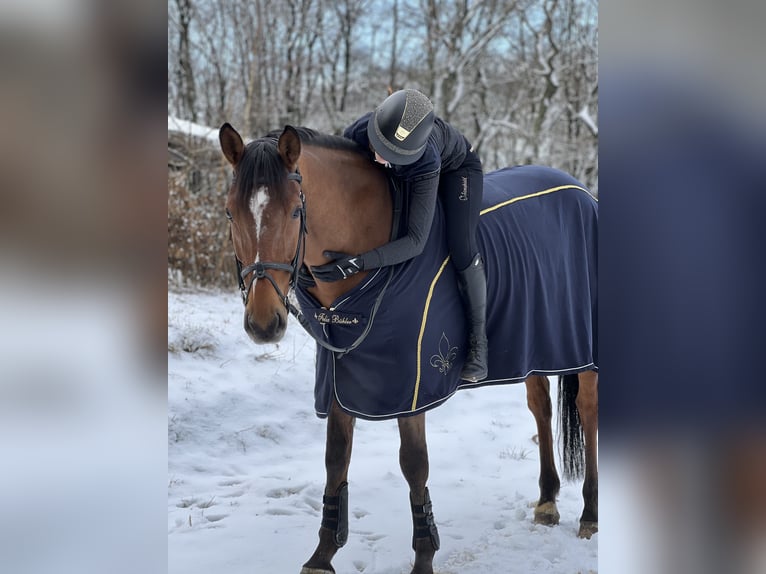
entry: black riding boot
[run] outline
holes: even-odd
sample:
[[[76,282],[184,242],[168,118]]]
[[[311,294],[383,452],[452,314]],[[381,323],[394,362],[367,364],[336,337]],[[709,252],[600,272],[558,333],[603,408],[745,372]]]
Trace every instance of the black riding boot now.
[[[475,382],[485,379],[488,373],[487,358],[488,351],[486,333],[486,279],[483,262],[480,254],[477,254],[468,267],[458,272],[458,280],[459,290],[462,296],[469,327],[469,342],[470,346],[461,375],[461,379]]]

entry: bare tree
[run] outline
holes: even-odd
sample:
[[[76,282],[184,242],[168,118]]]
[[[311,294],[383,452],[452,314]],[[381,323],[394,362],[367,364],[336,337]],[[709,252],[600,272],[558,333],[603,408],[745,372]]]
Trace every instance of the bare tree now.
[[[197,20],[199,24],[199,50],[201,54],[206,54],[206,58],[200,58],[196,75],[199,80],[199,90],[205,103],[203,117],[205,122],[215,125],[220,123],[220,119],[228,116],[231,112],[228,104],[230,96],[230,85],[234,76],[231,69],[230,60],[227,56],[228,48],[234,40],[232,33],[233,29],[227,21],[226,0],[213,0],[197,5]]]
[[[439,115],[456,125],[480,152],[486,170],[522,163],[540,163],[564,169],[597,191],[598,147],[597,0],[396,0],[392,3],[377,3],[367,0],[173,0],[168,6],[168,113],[215,127],[228,120],[252,137],[289,123],[300,124],[337,133],[362,112],[370,110],[385,97],[387,88],[417,87],[432,97]],[[173,179],[175,210],[169,229],[188,216],[190,205],[199,203],[201,219],[228,176],[227,169],[213,170],[192,155]],[[200,220],[195,270],[188,271],[198,281],[216,281],[221,272],[204,253],[206,244],[221,243],[219,237],[205,238],[221,230]],[[188,253],[170,262],[175,267]]]
[[[448,121],[452,121],[458,109],[466,100],[472,90],[471,83],[475,67],[485,56],[489,47],[501,34],[509,16],[518,10],[518,3],[514,0],[478,0],[470,3],[464,0],[421,0],[419,11],[411,14],[415,22],[425,30],[426,69],[427,89],[440,115]]]
[[[194,74],[190,45],[190,30],[192,22],[193,10],[191,0],[175,0],[177,20],[178,46],[176,68],[175,72],[180,110],[181,114],[193,121],[197,121],[196,96]]]
[[[317,21],[321,22],[321,11],[316,0],[286,0],[288,7],[284,41],[281,49],[286,53],[283,91],[286,104],[280,123],[302,123],[307,114],[313,95],[316,80],[313,76],[314,56],[314,47],[321,28]]]
[[[328,117],[331,131],[340,131],[348,118],[348,107],[352,78],[354,71],[354,43],[361,19],[368,7],[368,0],[341,0],[335,2],[328,0],[330,9],[325,21],[325,33],[319,38],[321,58],[321,97],[324,110]]]
[[[389,73],[388,78],[388,85],[390,90],[396,90],[397,68],[397,64],[398,42],[397,43],[399,24],[399,17],[398,0],[394,0],[392,12],[392,31]]]

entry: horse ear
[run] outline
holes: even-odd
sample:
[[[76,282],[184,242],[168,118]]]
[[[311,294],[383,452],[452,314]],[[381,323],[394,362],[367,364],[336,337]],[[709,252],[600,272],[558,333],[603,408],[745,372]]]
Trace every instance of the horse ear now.
[[[224,155],[232,166],[236,167],[242,158],[244,150],[244,143],[239,133],[228,123],[224,123],[219,130],[219,141]]]
[[[279,152],[283,160],[289,171],[295,171],[301,151],[301,143],[299,135],[295,128],[287,124],[279,138],[278,146]]]

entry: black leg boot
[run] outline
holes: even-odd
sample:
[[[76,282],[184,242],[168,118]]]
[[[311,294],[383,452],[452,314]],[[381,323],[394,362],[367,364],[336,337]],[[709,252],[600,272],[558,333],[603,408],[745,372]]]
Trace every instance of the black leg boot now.
[[[461,379],[476,382],[485,379],[488,373],[487,356],[488,351],[486,333],[486,279],[483,262],[480,254],[477,254],[468,267],[458,272],[458,280],[459,290],[462,296],[469,327],[469,343],[470,347],[461,374]]]
[[[413,529],[412,548],[417,551],[417,539],[429,539],[434,551],[439,550],[440,546],[440,539],[432,510],[432,505],[428,489],[427,487],[425,490],[425,499],[423,505],[416,505],[411,503],[411,508],[413,520]]]
[[[332,531],[335,545],[339,548],[344,546],[348,537],[348,485],[345,481],[338,489],[335,496],[323,495],[323,513],[321,526]]]

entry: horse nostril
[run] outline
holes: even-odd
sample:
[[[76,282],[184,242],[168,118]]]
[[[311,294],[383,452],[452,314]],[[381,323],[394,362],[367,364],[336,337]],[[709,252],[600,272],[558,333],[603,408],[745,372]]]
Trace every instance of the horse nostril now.
[[[277,312],[274,314],[276,315],[275,320],[275,331],[277,331],[284,330],[286,326],[286,319],[281,313]]]
[[[252,319],[249,313],[245,312],[244,315],[244,327],[245,331],[249,333],[253,333],[255,329],[258,329],[252,320]]]

